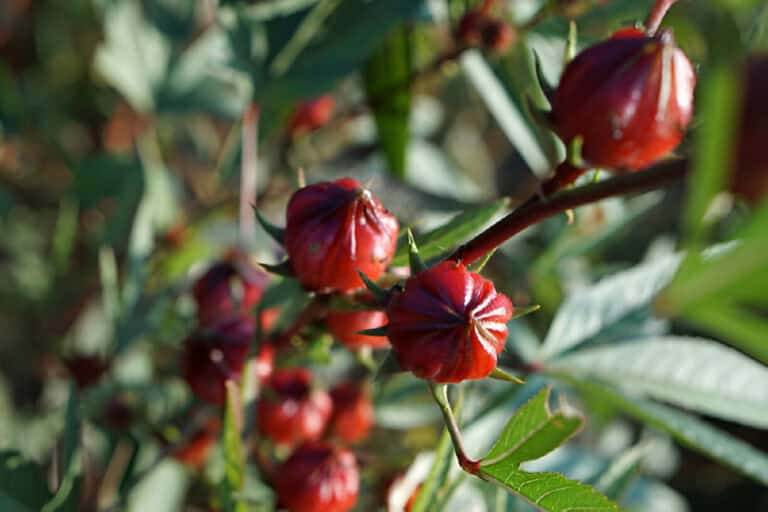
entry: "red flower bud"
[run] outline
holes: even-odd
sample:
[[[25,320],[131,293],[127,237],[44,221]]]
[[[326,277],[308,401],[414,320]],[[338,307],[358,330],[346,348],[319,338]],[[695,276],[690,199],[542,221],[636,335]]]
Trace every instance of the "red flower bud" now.
[[[683,52],[677,47],[670,31],[661,31],[652,37],[636,29],[627,29],[619,32],[611,38],[584,50],[566,67],[552,102],[552,121],[554,130],[567,144],[577,137],[582,137],[581,155],[589,165],[618,171],[639,169],[647,166],[671,151],[679,144],[692,117],[695,76],[691,64]]]
[[[103,411],[103,421],[109,428],[117,430],[123,430],[129,427],[133,423],[135,415],[134,408],[126,396],[119,394],[110,398]]]
[[[747,65],[745,91],[742,105],[742,117],[736,149],[736,168],[731,178],[731,187],[733,192],[752,203],[757,203],[768,194],[768,156],[766,152],[768,140],[768,66],[768,55],[752,58]]]
[[[201,331],[194,333],[186,340],[182,361],[182,374],[193,392],[202,400],[218,405],[223,405],[226,400],[225,382],[229,379],[239,379],[248,353],[249,343],[255,332],[255,323],[249,317],[231,317],[208,331]]]
[[[398,230],[398,222],[369,191],[365,189],[354,179],[344,178],[336,181],[314,184],[298,190],[290,199],[287,210],[287,220],[285,232],[285,245],[295,274],[306,288],[315,291],[351,291],[365,286],[356,271],[361,271],[374,281],[379,278],[392,258],[395,250]]]
[[[384,348],[389,346],[388,338],[381,336],[374,336],[359,334],[359,332],[384,326],[388,323],[385,311],[335,311],[327,315],[326,324],[331,334],[340,342],[350,349],[354,349],[366,346],[374,348]]]
[[[296,109],[289,123],[289,130],[291,134],[297,135],[313,131],[325,125],[332,117],[335,107],[335,99],[330,95],[324,95],[319,97],[300,103]]]
[[[223,261],[215,264],[195,283],[193,293],[197,306],[198,319],[201,325],[208,326],[215,324],[220,320],[236,314],[249,315],[254,306],[258,303],[269,281],[269,276],[251,264],[247,255],[241,251],[235,250],[226,256]]]
[[[404,291],[394,296],[387,310],[389,321],[388,334],[395,358],[403,369],[413,372],[417,377],[445,383],[486,377],[496,366],[497,355],[503,350],[508,331],[506,324],[512,316],[513,307],[508,298],[496,291],[492,282],[473,272],[468,271],[461,263],[445,261],[408,279]]]
[[[356,461],[352,452],[323,442],[315,442],[302,445],[278,468],[275,481],[275,488],[280,504],[292,512],[344,512],[351,509],[356,504],[359,487],[359,475]]]
[[[202,427],[193,433],[187,441],[173,449],[172,456],[179,461],[189,467],[195,469],[202,467],[207,459],[211,449],[215,445],[220,429],[220,422],[218,418],[214,417],[208,419]]]
[[[83,389],[96,385],[110,366],[109,362],[99,356],[93,355],[76,355],[65,360],[64,362],[78,389]]]
[[[482,43],[485,48],[493,52],[500,53],[504,52],[510,48],[514,43],[517,36],[515,30],[507,23],[501,20],[488,20],[482,28]]]
[[[264,382],[271,378],[274,370],[275,348],[273,344],[265,342],[260,347],[256,359],[256,375],[260,382]]]
[[[306,441],[314,441],[321,437],[331,416],[332,402],[328,393],[311,389],[312,374],[306,369],[290,369],[274,373],[267,383],[257,407],[257,424],[260,432],[277,444],[291,445]]]
[[[348,443],[353,443],[363,440],[368,436],[374,420],[374,410],[370,398],[366,392],[359,384],[348,382],[336,386],[330,393],[333,404],[333,414],[331,420],[331,432],[342,440]]]
[[[483,41],[483,27],[487,20],[486,15],[477,10],[470,10],[465,13],[460,20],[455,33],[456,39],[467,46],[477,46]]]

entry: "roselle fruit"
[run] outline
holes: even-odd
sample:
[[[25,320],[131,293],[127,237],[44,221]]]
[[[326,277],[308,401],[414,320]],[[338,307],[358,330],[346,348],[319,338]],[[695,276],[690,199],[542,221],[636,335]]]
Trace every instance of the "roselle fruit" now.
[[[314,131],[326,124],[331,118],[334,112],[335,106],[335,101],[332,95],[324,95],[300,103],[294,112],[289,122],[289,132],[294,136],[303,134]]]
[[[616,172],[637,170],[649,165],[667,154],[678,146],[691,120],[693,109],[693,95],[696,78],[691,64],[686,56],[676,45],[671,32],[663,30],[652,36],[635,29],[623,29],[607,40],[590,47],[582,52],[566,67],[552,101],[551,121],[554,130],[566,144],[578,137],[582,137],[581,156],[588,166],[609,169]]]
[[[374,421],[374,408],[367,390],[360,383],[350,382],[344,382],[334,387],[330,394],[333,405],[333,413],[330,423],[330,430],[333,435],[348,443],[355,443],[367,438]]]
[[[212,328],[198,330],[185,341],[182,359],[182,373],[192,392],[202,400],[217,405],[223,405],[226,400],[225,382],[230,379],[239,379],[248,353],[249,343],[255,332],[255,322],[249,317],[235,316],[223,321]]]
[[[387,338],[383,336],[373,336],[359,333],[363,331],[381,327],[387,325],[387,317],[385,311],[335,311],[328,314],[325,321],[328,329],[335,339],[350,349],[355,349],[366,346],[378,349],[388,347],[389,343]]]
[[[269,275],[252,265],[247,254],[239,250],[233,250],[224,257],[222,261],[215,263],[196,282],[193,289],[193,294],[197,307],[197,314],[200,325],[210,326],[225,318],[230,317],[236,314],[248,315],[261,298],[269,280]]]
[[[734,193],[751,203],[757,203],[768,194],[768,155],[767,151],[768,137],[768,54],[749,59],[746,69],[744,92],[742,103],[742,115],[736,144],[735,169],[731,176],[731,188]]]
[[[175,459],[192,469],[199,469],[204,465],[211,451],[217,440],[219,433],[221,424],[219,419],[215,417],[211,417],[206,420],[202,427],[193,432],[189,438],[179,445],[174,447],[171,454]]]
[[[498,354],[503,350],[508,331],[506,324],[512,317],[513,307],[508,298],[496,291],[492,282],[452,261],[444,261],[408,279],[402,292],[394,294],[387,311],[389,319],[388,334],[394,355],[400,367],[423,379],[444,383],[483,378],[495,368]]]
[[[257,422],[260,433],[277,444],[286,445],[293,445],[306,441],[313,441],[319,439],[325,430],[332,413],[332,404],[330,396],[326,392],[312,389],[312,373],[306,369],[300,368],[275,372],[266,383],[257,406]]]
[[[359,491],[359,473],[355,457],[352,452],[325,442],[314,442],[301,445],[276,471],[275,489],[280,505],[292,512],[344,512],[354,507]]]
[[[284,242],[295,274],[306,289],[321,292],[337,291],[346,292],[361,288],[365,285],[356,271],[361,271],[374,281],[379,278],[392,258],[395,250],[399,226],[397,221],[370,192],[353,179],[344,178],[333,182],[325,182],[307,186],[294,193],[288,204]]]

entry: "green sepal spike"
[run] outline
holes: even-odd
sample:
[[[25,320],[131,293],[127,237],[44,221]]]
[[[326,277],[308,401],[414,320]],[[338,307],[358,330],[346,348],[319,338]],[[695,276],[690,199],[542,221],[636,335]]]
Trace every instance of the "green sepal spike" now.
[[[427,269],[427,267],[419,255],[419,251],[412,232],[409,227],[407,230],[407,237],[409,249],[409,263],[412,276],[422,272]]]
[[[254,212],[257,219],[259,223],[266,232],[277,242],[282,245],[284,245],[285,229],[279,227],[273,224],[263,216],[259,210],[254,207]]]
[[[385,306],[388,304],[390,295],[389,291],[383,288],[371,280],[362,272],[358,270],[357,272],[360,277],[364,283],[366,287],[373,295],[378,302]]]

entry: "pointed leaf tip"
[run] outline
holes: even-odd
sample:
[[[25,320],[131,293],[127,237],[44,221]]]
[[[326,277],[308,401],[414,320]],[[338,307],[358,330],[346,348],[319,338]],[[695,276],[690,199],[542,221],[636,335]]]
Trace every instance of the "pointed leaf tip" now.
[[[409,227],[407,230],[407,237],[409,248],[409,262],[411,270],[411,274],[415,275],[427,269],[427,267],[419,255],[419,251],[412,232]]]
[[[254,212],[259,223],[266,232],[277,242],[282,245],[284,244],[285,229],[277,226],[273,224],[263,216],[259,210],[254,207]]]

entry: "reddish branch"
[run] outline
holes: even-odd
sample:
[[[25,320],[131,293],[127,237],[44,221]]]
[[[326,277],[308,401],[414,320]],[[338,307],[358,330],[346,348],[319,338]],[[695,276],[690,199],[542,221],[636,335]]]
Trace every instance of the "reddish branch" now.
[[[648,34],[654,34],[658,29],[664,17],[669,9],[675,4],[677,0],[656,0],[656,1],[646,21],[646,30]]]
[[[500,245],[516,234],[545,219],[571,209],[611,197],[648,191],[662,187],[683,178],[687,172],[687,166],[685,160],[677,160],[662,163],[642,171],[622,175],[597,183],[559,193],[547,199],[530,201],[505,217],[470,241],[460,247],[451,255],[450,259],[468,264],[476,261],[492,250]]]

